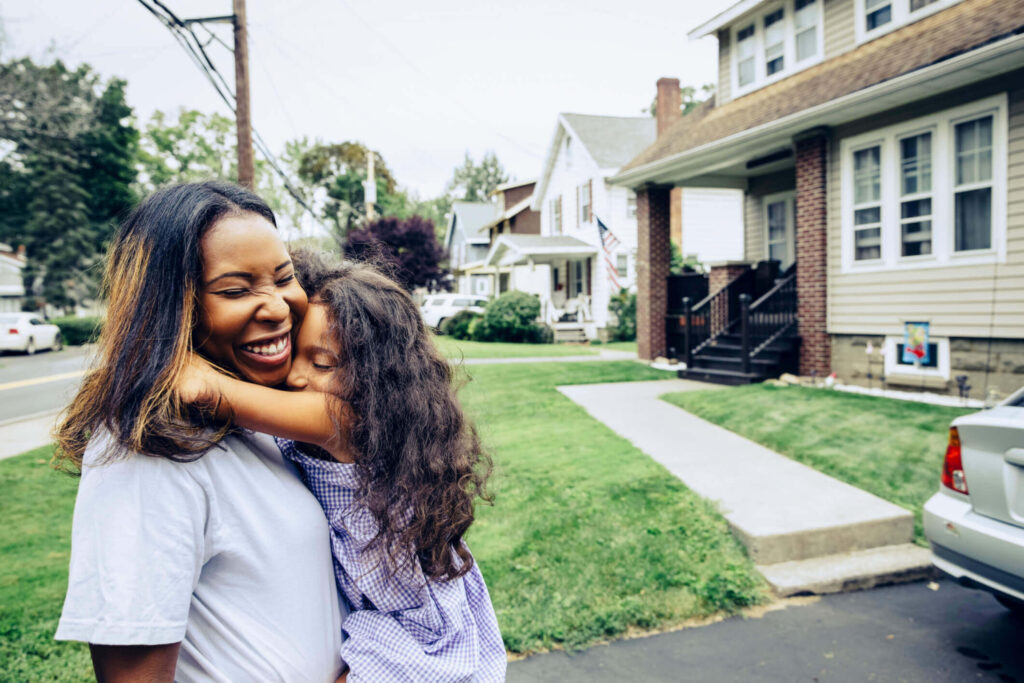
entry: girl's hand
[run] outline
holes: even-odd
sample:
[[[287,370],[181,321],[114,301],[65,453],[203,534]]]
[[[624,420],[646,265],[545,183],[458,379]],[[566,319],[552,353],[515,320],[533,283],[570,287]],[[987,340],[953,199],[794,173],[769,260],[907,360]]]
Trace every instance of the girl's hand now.
[[[221,397],[221,380],[225,377],[219,372],[204,358],[196,353],[192,352],[185,368],[176,383],[175,390],[180,400],[190,404],[199,404],[216,405]]]

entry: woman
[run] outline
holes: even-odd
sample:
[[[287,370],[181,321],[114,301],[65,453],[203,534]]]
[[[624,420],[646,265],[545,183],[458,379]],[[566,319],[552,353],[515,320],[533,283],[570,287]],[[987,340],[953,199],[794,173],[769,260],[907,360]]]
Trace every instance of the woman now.
[[[74,516],[68,591],[56,638],[89,642],[98,680],[333,681],[340,672],[341,616],[333,574],[328,527],[320,507],[268,435],[212,430],[210,416],[184,409],[172,390],[193,349],[249,381],[270,386],[281,383],[290,371],[292,338],[307,307],[307,297],[295,280],[288,252],[276,233],[273,213],[257,196],[232,184],[212,182],[169,187],[147,198],[127,219],[111,247],[107,272],[108,312],[95,369],[87,376],[57,432],[60,457],[83,471]]]

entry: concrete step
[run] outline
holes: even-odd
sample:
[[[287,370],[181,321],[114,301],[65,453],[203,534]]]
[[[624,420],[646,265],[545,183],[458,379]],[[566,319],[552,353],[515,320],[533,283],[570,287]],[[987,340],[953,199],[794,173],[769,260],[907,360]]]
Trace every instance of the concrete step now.
[[[930,552],[926,549],[911,543],[906,543],[794,561],[757,566],[758,571],[764,576],[778,596],[783,597],[809,593],[820,594],[866,589],[879,585],[912,581],[935,576],[938,572],[931,563]]]

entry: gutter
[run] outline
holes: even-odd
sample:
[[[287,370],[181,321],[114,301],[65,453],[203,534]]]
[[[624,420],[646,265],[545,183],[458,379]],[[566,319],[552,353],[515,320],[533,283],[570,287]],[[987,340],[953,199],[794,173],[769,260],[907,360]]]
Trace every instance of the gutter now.
[[[916,70],[838,98],[673,155],[618,174],[609,179],[611,184],[637,187],[656,175],[676,171],[684,171],[689,166],[706,167],[707,157],[769,134],[774,136],[793,135],[805,129],[820,125],[835,125],[893,108],[893,104],[882,104],[876,112],[860,113],[849,119],[830,122],[820,121],[823,117],[836,114],[873,100],[880,99],[910,87],[930,81],[1024,49],[1024,35],[1014,35],[1009,38],[977,48],[965,53]],[[974,80],[981,80],[999,73],[990,73]],[[1019,66],[1024,67],[1024,60]]]

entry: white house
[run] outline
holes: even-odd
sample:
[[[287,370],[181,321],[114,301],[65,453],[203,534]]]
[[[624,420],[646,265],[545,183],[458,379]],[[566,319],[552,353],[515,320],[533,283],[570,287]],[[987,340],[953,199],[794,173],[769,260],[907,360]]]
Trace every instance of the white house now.
[[[560,113],[530,207],[540,213],[540,235],[503,235],[493,242],[485,263],[489,266],[527,266],[544,275],[548,285],[539,292],[544,320],[555,328],[557,339],[592,339],[605,337],[610,324],[609,301],[620,288],[635,290],[635,258],[637,247],[636,195],[631,189],[610,185],[606,180],[655,140],[657,123],[654,117],[615,117]],[[683,251],[702,260],[728,260],[742,256],[742,196],[740,192],[686,188],[682,193],[681,211],[678,203],[673,209],[678,223],[681,212]],[[607,228],[602,239],[599,223]]]
[[[8,245],[0,243],[0,312],[16,312],[21,310],[22,303],[25,292],[23,284],[22,274],[25,264],[25,257],[20,251],[16,252]]]

